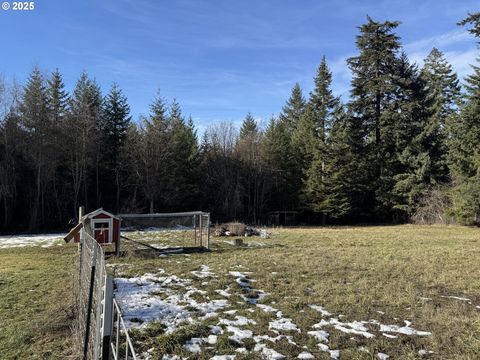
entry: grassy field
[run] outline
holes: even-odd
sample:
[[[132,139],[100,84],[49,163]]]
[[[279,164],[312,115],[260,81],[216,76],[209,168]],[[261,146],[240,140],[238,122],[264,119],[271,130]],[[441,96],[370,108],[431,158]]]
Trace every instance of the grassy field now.
[[[71,291],[74,257],[76,245],[44,248],[40,246],[0,249],[0,359],[65,359],[71,355],[70,326],[72,320],[71,303]]]
[[[141,290],[131,309],[123,305],[137,349],[155,359],[161,359],[165,353],[191,359],[209,359],[215,355],[236,355],[235,359],[257,359],[277,353],[294,360],[301,352],[308,352],[316,359],[328,359],[339,355],[340,359],[375,359],[385,354],[392,359],[479,359],[480,353],[480,230],[475,228],[433,226],[354,227],[274,230],[270,239],[248,238],[246,248],[229,245],[230,238],[213,238],[211,252],[164,256],[149,252],[127,251],[127,256],[109,261],[121,282],[133,277],[129,291]],[[1,358],[64,358],[69,356],[69,299],[75,246],[45,248],[0,249],[0,340]],[[150,315],[168,305],[168,310],[179,309],[191,315],[181,320],[142,322],[142,315],[137,319],[127,315],[136,313]],[[137,240],[172,246],[185,237],[159,239],[158,233],[129,234]],[[268,306],[257,306],[251,299]],[[413,328],[424,333],[411,334]],[[412,323],[406,327],[405,320]]]
[[[239,248],[226,244],[226,238],[213,239],[213,252],[150,258],[128,256],[117,260],[119,276],[132,277],[150,273],[154,282],[163,281],[165,274],[171,274],[192,281],[191,286],[198,291],[194,298],[198,303],[227,299],[229,306],[217,312],[219,317],[204,318],[202,313],[192,308],[195,323],[175,328],[173,332],[165,334],[165,327],[158,323],[142,324],[142,329],[134,332],[138,349],[149,352],[153,358],[161,358],[164,352],[192,358],[208,359],[215,354],[236,354],[236,359],[248,359],[261,358],[262,350],[251,338],[267,335],[261,343],[288,358],[294,358],[305,350],[318,359],[327,359],[337,354],[322,351],[320,343],[309,331],[322,330],[328,333],[328,342],[324,341],[329,350],[338,350],[342,359],[371,359],[385,354],[394,359],[437,358],[446,359],[480,359],[480,231],[474,228],[450,227],[391,226],[387,227],[349,227],[318,229],[286,229],[273,232],[271,239],[249,238],[250,247]],[[237,315],[256,321],[237,328],[251,331],[252,337],[245,337],[242,345],[231,340],[232,332],[225,329],[213,345],[204,341],[201,347],[202,351],[193,355],[184,345],[192,337],[205,338],[209,333],[209,326],[220,324],[223,319],[234,323]],[[246,293],[229,271],[248,273],[253,289],[261,289],[268,295],[259,301],[282,312],[282,318],[291,320],[298,330],[273,331],[271,324],[276,318],[275,313],[263,311],[260,307],[244,302],[240,296]],[[405,326],[404,320],[411,322],[410,328],[432,333],[426,336],[380,331],[380,324],[397,326],[396,330]],[[173,295],[185,293],[186,289],[179,286],[153,295],[170,302]],[[338,329],[335,324],[348,331],[361,323],[373,337],[352,332],[348,333]],[[206,278],[197,277],[191,272],[199,269],[205,264],[214,275]],[[331,315],[324,315],[308,305],[319,305]],[[223,296],[214,290],[223,290],[230,292],[230,297]],[[239,348],[247,348],[247,353],[235,352]],[[142,241],[149,241],[149,234],[144,234]],[[323,318],[324,326],[314,328]],[[279,335],[286,335],[273,341]]]

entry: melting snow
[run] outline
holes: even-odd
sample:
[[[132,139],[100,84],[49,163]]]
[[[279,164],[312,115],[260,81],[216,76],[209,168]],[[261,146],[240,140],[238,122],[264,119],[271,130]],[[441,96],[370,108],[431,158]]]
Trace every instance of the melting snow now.
[[[63,239],[66,234],[37,234],[33,235],[0,236],[0,249],[9,248],[23,247],[36,246],[48,247],[52,246],[56,244],[60,245],[63,243]]]
[[[309,352],[303,351],[305,352],[300,353],[297,357],[298,359],[302,359],[306,360],[310,359],[314,359],[315,357]]]
[[[198,278],[202,279],[210,277],[216,277],[216,275],[212,272],[211,272],[209,267],[206,265],[201,265],[200,269],[198,270],[192,271],[191,273]]]
[[[338,350],[331,350],[327,345],[320,343],[318,345],[321,351],[327,352],[329,353],[331,358],[334,359],[339,359],[340,353],[340,351]]]
[[[115,281],[117,288],[116,293],[116,297],[122,310],[126,326],[129,327],[143,327],[152,321],[158,321],[167,327],[166,332],[169,333],[173,332],[180,324],[193,322],[192,313],[186,309],[187,307],[196,309],[206,318],[215,316],[215,312],[229,306],[228,300],[211,300],[206,302],[200,303],[189,297],[195,293],[202,293],[202,291],[191,286],[191,280],[187,279],[182,279],[174,275],[163,275],[145,274],[141,276],[132,278],[117,278]],[[179,294],[178,288],[183,288],[188,291],[184,294]],[[159,294],[166,295],[166,298],[160,300]],[[161,269],[160,274],[165,273]]]
[[[297,327],[292,321],[292,319],[288,318],[280,318],[269,323],[269,329],[284,330],[292,330],[300,332],[300,331]]]
[[[322,316],[331,316],[332,314],[326,310],[321,306],[310,304],[312,305],[308,305],[311,309],[315,310],[321,313]]]
[[[219,324],[231,325],[238,326],[245,326],[249,324],[255,324],[257,323],[253,320],[242,316],[235,316],[235,319],[237,320],[220,319]]]
[[[282,360],[286,358],[285,356],[272,349],[268,348],[266,345],[257,343],[254,348],[254,351],[258,352],[262,352],[262,354],[266,359],[273,360]]]
[[[443,298],[448,298],[457,300],[462,301],[471,301],[471,299],[463,297],[453,296],[440,296]]]
[[[315,328],[322,328],[329,325],[333,325],[336,329],[345,333],[349,333],[357,335],[361,335],[367,338],[372,338],[375,336],[369,332],[362,322],[355,321],[347,323],[342,322],[335,318],[327,320],[322,320],[318,323],[312,326]]]
[[[186,350],[195,353],[200,353],[201,351],[201,347],[202,339],[200,338],[193,338],[191,339],[186,341],[186,342],[183,347]]]
[[[378,354],[377,352],[377,358],[381,360],[387,360],[389,357],[390,356],[384,353],[379,352]]]
[[[308,334],[315,337],[317,341],[324,342],[328,342],[329,333],[323,330],[318,330],[316,331],[309,331]]]
[[[233,326],[227,326],[227,331],[233,333],[233,335],[228,337],[230,338],[229,339],[239,344],[243,344],[243,340],[247,338],[251,338],[253,336],[253,332],[249,330],[243,330]]]
[[[429,336],[431,335],[431,333],[426,331],[419,331],[411,327],[410,328],[411,322],[405,320],[405,326],[401,327],[396,325],[386,325],[380,324],[380,331],[383,332],[391,332],[403,334],[408,335]]]

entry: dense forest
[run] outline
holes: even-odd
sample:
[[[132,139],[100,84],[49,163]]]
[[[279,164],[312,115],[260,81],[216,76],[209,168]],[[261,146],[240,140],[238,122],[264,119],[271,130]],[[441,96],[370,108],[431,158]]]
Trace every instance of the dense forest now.
[[[214,123],[199,137],[191,118],[185,117],[178,101],[168,102],[158,93],[151,104],[149,114],[133,122],[126,96],[116,83],[104,94],[94,79],[86,73],[81,74],[72,92],[67,93],[60,70],[47,75],[35,67],[24,84],[0,82],[0,231],[35,231],[68,227],[68,222],[75,218],[80,204],[90,210],[100,207],[116,212],[169,212],[201,209],[212,212],[213,219],[220,221],[236,219],[254,223],[265,223],[268,212],[280,210],[298,211],[301,219],[319,223],[371,222],[403,222],[407,221],[476,224],[480,223],[480,66],[472,66],[472,74],[465,79],[459,79],[439,49],[433,48],[421,68],[410,62],[395,31],[400,22],[378,22],[368,17],[356,39],[357,55],[346,60],[352,75],[350,97],[344,102],[331,91],[332,73],[324,56],[314,77],[314,88],[306,97],[297,83],[280,114],[263,127],[248,113],[239,130],[230,122]],[[474,37],[480,38],[480,13],[474,13],[458,24],[467,27]]]

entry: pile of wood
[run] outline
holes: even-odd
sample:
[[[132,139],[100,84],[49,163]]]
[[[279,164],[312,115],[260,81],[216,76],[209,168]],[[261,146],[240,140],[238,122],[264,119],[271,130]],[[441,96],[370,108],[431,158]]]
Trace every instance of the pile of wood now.
[[[267,231],[263,229],[257,229],[238,222],[234,222],[230,223],[227,223],[215,226],[215,236],[243,236],[247,237],[254,236],[259,236],[263,238],[269,238],[269,235]]]

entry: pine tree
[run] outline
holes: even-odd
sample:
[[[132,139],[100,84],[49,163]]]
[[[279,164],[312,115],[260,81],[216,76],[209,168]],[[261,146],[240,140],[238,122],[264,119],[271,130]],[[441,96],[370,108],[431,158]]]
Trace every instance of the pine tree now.
[[[432,147],[430,152],[433,169],[433,175],[436,181],[446,181],[448,176],[447,149],[448,130],[455,120],[458,107],[460,103],[460,85],[456,73],[454,73],[452,67],[445,59],[441,51],[434,47],[425,60],[425,63],[421,71],[422,80],[425,82],[428,93],[428,99],[431,105],[429,110],[431,114],[425,130],[428,134]]]
[[[100,119],[102,100],[101,92],[99,86],[88,77],[87,73],[83,72],[77,82],[69,102],[69,110],[66,123],[65,140],[70,144],[67,149],[68,159],[66,166],[71,182],[73,213],[77,215],[78,207],[80,202],[89,210],[89,198],[90,172],[95,169],[96,179],[96,191],[95,196],[98,202],[100,198],[98,179],[98,169],[101,139],[100,136]],[[80,197],[83,186],[83,198]]]
[[[100,166],[104,176],[103,181],[104,186],[103,193],[107,196],[111,194],[112,184],[114,184],[115,193],[113,194],[115,200],[114,205],[117,212],[120,210],[120,195],[122,188],[120,158],[129,126],[131,121],[130,110],[126,97],[115,82],[110,91],[105,98],[103,104],[101,122],[101,136],[102,140]]]
[[[425,82],[419,73],[417,66],[410,63],[407,57],[403,52],[398,61],[396,73],[393,79],[393,83],[396,87],[395,96],[391,105],[385,112],[390,121],[385,133],[386,137],[385,148],[387,153],[392,155],[387,158],[386,168],[390,171],[384,174],[382,181],[384,187],[382,203],[396,210],[395,214],[396,220],[405,220],[406,216],[411,216],[416,207],[418,202],[428,186],[436,183],[438,179],[437,170],[442,159],[438,155],[436,132],[432,132],[430,120],[432,113],[432,99],[429,99]]]
[[[298,150],[304,142],[298,129],[305,113],[307,103],[300,87],[297,82],[292,89],[290,97],[282,108],[278,121],[274,121],[275,127],[265,133],[266,139],[271,138],[270,142],[272,147],[271,152],[276,153],[277,161],[272,164],[272,169],[277,176],[276,184],[279,185],[278,192],[280,195],[280,204],[276,206],[273,210],[289,210],[296,209],[299,203],[300,195],[303,184],[302,179],[303,168],[302,163],[303,155]],[[276,149],[272,148],[276,145]],[[296,136],[298,131],[298,137]]]
[[[469,32],[473,34],[476,37],[480,39],[480,12],[478,12],[471,14],[469,13],[468,17],[458,23],[458,25],[463,26],[468,25],[472,25],[472,28],[469,29]]]
[[[245,138],[252,135],[256,134],[258,131],[258,126],[255,120],[250,112],[248,112],[245,119],[244,120],[240,129],[240,138]]]
[[[306,105],[306,102],[300,86],[297,82],[292,89],[290,97],[286,103],[282,108],[282,112],[279,117],[280,121],[288,132],[293,133],[296,129],[300,120],[304,113]]]
[[[168,146],[170,139],[170,131],[171,129],[170,122],[167,116],[167,107],[165,101],[158,91],[156,96],[150,107],[150,114],[148,118],[143,120],[144,131],[142,151],[142,158],[144,162],[143,171],[143,186],[146,197],[149,204],[149,210],[152,214],[163,205],[161,195],[167,190],[167,178],[170,171],[170,153],[171,149]]]
[[[462,106],[456,122],[452,126],[452,135],[449,142],[449,155],[451,172],[454,180],[453,197],[453,212],[459,222],[466,224],[480,224],[480,145],[479,141],[480,137],[480,65],[472,65],[473,73],[466,78],[466,91],[465,102]],[[478,38],[480,38],[480,13],[474,13],[469,15],[466,19],[458,24],[463,25],[471,24],[473,28],[468,30]],[[480,64],[480,58],[476,60]]]
[[[27,133],[27,137],[28,149],[25,150],[30,159],[34,175],[32,184],[33,192],[29,229],[32,230],[45,224],[45,194],[51,178],[53,169],[49,162],[52,151],[53,142],[49,135],[52,129],[52,124],[48,116],[48,96],[45,81],[43,76],[38,68],[34,68],[31,73],[24,91],[20,108],[22,119],[22,123]]]
[[[362,221],[368,216],[365,198],[365,194],[368,189],[368,175],[367,170],[363,135],[363,131],[359,125],[358,119],[349,114],[345,113],[341,106],[336,115],[332,124],[329,139],[329,160],[325,167],[325,171],[327,175],[325,184],[326,194],[322,204],[323,210],[330,218],[339,219],[337,218],[348,219],[355,221]]]
[[[54,173],[52,177],[52,192],[55,204],[56,212],[56,222],[63,223],[64,213],[66,212],[64,195],[65,191],[65,184],[67,180],[67,175],[65,169],[66,158],[64,149],[70,145],[65,141],[66,137],[65,134],[68,129],[66,125],[66,118],[68,111],[68,107],[69,97],[64,84],[62,76],[57,68],[51,75],[47,82],[48,113],[52,126],[51,135],[54,145],[53,157],[50,161],[54,169]]]
[[[303,190],[304,202],[307,207],[315,212],[322,213],[323,222],[325,222],[327,213],[325,202],[328,195],[326,191],[326,184],[327,178],[326,165],[329,160],[328,138],[330,134],[332,124],[339,110],[340,103],[338,98],[334,96],[331,89],[332,75],[327,65],[325,57],[323,57],[314,80],[315,87],[310,96],[306,111],[300,123],[299,130],[304,130],[296,136],[303,139],[303,148],[305,152],[304,175],[304,186]]]
[[[382,23],[377,22],[367,17],[368,22],[360,27],[360,34],[357,38],[356,45],[360,54],[347,60],[349,67],[352,72],[350,111],[358,120],[365,137],[367,150],[365,154],[368,160],[370,178],[368,182],[371,186],[369,192],[364,195],[373,201],[369,206],[380,216],[385,216],[389,210],[388,204],[384,203],[382,199],[388,197],[386,191],[390,188],[381,182],[387,177],[391,177],[391,170],[385,168],[386,162],[393,155],[387,153],[383,141],[386,137],[382,133],[383,129],[389,126],[390,118],[384,115],[386,109],[391,105],[395,87],[391,79],[395,73],[400,45],[399,38],[393,31],[398,26],[399,22],[386,21]]]

